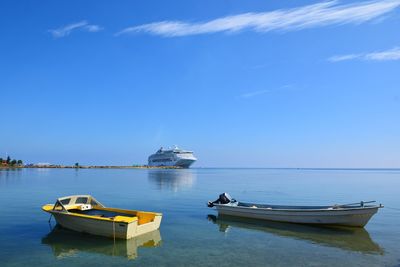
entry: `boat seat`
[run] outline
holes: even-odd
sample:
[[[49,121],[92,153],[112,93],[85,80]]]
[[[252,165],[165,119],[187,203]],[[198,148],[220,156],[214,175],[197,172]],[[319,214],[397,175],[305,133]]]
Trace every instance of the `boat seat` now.
[[[130,223],[134,221],[138,220],[138,217],[134,217],[122,216],[116,216],[112,218],[109,218],[116,222],[119,222]]]
[[[137,212],[136,216],[138,217],[138,225],[144,224],[154,221],[155,214],[154,213],[142,212]]]

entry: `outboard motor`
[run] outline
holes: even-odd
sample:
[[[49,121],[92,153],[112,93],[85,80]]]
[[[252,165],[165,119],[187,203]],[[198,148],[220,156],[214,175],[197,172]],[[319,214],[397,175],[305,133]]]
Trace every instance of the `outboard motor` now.
[[[237,201],[231,197],[228,193],[223,193],[221,194],[220,194],[218,199],[212,202],[210,200],[207,205],[209,207],[213,207],[215,203],[216,204],[224,204],[233,203]]]

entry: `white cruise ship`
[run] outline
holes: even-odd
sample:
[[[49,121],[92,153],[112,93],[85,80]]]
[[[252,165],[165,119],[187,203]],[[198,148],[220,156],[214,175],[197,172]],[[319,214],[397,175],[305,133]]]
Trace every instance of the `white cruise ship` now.
[[[178,167],[187,168],[197,160],[194,156],[192,151],[188,151],[180,149],[176,146],[171,149],[164,149],[161,147],[156,153],[149,156],[148,161],[148,166],[174,166]]]

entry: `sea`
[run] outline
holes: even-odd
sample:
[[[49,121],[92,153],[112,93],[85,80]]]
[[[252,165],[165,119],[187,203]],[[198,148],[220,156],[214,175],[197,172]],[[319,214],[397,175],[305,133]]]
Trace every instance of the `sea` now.
[[[0,266],[86,266],[252,266],[400,266],[400,169],[254,169],[194,168],[185,169],[0,169]],[[56,221],[40,209],[44,204],[53,203],[60,197],[75,194],[90,194],[104,205],[110,207],[161,212],[163,217],[160,229],[140,237],[127,240],[116,240],[73,232],[56,225]],[[384,205],[364,228],[334,228],[261,221],[219,216],[215,210],[206,206],[207,201],[214,200],[225,191],[239,201],[288,205],[332,205],[374,200]]]

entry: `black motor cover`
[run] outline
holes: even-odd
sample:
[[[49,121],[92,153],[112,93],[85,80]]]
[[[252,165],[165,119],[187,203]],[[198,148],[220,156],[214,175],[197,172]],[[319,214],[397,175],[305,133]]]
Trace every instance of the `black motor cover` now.
[[[220,194],[218,199],[212,202],[210,200],[208,203],[208,207],[213,207],[215,203],[216,204],[226,204],[237,201],[235,200],[227,193],[223,193],[221,194]]]
[[[232,200],[231,196],[227,193],[223,193],[219,195],[219,199],[218,199],[220,204],[227,204],[231,202]]]

